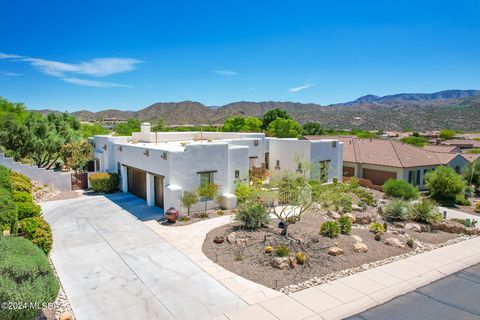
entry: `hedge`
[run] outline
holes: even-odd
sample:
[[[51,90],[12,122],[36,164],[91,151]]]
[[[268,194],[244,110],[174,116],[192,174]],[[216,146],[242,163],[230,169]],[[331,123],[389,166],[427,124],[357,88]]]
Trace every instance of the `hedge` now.
[[[8,191],[8,192],[12,192],[12,184],[11,171],[5,167],[4,166],[0,166],[0,189],[4,189]]]
[[[389,179],[385,182],[383,186],[384,194],[388,197],[400,198],[404,200],[411,200],[419,198],[419,190],[408,182],[404,180]]]
[[[102,193],[111,193],[117,190],[119,183],[119,177],[117,173],[93,173],[89,178],[90,183],[92,188],[95,192]]]
[[[17,203],[23,202],[34,203],[33,198],[31,194],[27,192],[23,191],[14,191],[12,195],[13,199],[13,201]]]
[[[32,184],[31,179],[23,175],[16,172],[12,171],[11,175],[13,190],[16,191],[23,191],[31,194],[32,192]]]
[[[28,239],[34,244],[44,251],[45,255],[50,252],[52,245],[52,234],[51,229],[48,223],[41,217],[33,217],[31,218],[26,218],[20,221],[20,231],[23,236]]]
[[[46,304],[54,301],[59,291],[59,284],[48,262],[46,255],[38,248],[26,239],[14,237],[0,237],[0,271],[0,302],[8,301],[24,303],[31,303]],[[16,309],[0,308],[0,319],[4,320],[33,319],[41,310],[28,308]]]
[[[18,219],[20,220],[25,218],[36,217],[40,216],[41,211],[41,207],[38,205],[34,203],[26,202],[20,202],[16,204],[18,209]]]
[[[18,217],[18,210],[17,206],[12,199],[11,193],[5,189],[0,189],[0,229],[4,230],[8,230],[12,233],[16,233],[17,229]]]

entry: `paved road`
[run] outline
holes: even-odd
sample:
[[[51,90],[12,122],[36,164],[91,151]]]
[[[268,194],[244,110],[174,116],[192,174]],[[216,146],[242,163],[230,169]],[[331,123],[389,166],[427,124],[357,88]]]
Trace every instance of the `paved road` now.
[[[426,286],[394,299],[388,302],[347,319],[354,320],[430,320],[461,320],[480,319],[480,264],[477,264]]]
[[[129,213],[146,213],[150,216],[155,214],[142,201],[130,194],[116,194],[108,197],[100,196],[84,196],[74,199],[42,203],[45,218],[53,228],[54,244],[52,255],[53,261],[77,319],[81,320],[106,319],[207,319],[214,315],[244,307],[246,303],[198,267],[194,263]]]

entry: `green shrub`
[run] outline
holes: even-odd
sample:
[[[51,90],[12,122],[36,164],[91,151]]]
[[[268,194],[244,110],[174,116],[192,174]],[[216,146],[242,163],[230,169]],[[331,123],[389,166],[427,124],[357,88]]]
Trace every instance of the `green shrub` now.
[[[23,175],[16,172],[12,171],[11,178],[12,176],[12,186],[14,191],[23,191],[31,194],[32,192],[32,186],[31,179]]]
[[[43,252],[26,239],[15,237],[0,238],[0,279],[0,301],[3,302],[9,301],[21,303],[49,303],[54,301],[59,290],[59,284],[48,262],[47,258]],[[5,320],[32,319],[38,314],[39,310],[31,308],[12,309],[0,308],[0,319]]]
[[[470,206],[471,205],[471,201],[470,200],[465,198],[465,196],[461,194],[457,194],[455,198],[455,204],[460,205],[466,206]]]
[[[119,177],[117,173],[105,173],[97,172],[90,175],[89,180],[92,188],[95,192],[100,193],[110,193],[114,192],[118,188],[119,182]]]
[[[386,231],[385,226],[377,222],[373,222],[369,227],[370,231],[374,233],[375,234],[381,234],[381,233]]]
[[[373,194],[373,193],[370,192],[364,189],[358,188],[353,191],[359,198],[362,201],[367,205],[369,206],[373,206],[377,204],[377,201]]]
[[[0,188],[0,225],[1,229],[9,229],[11,233],[15,233],[17,229],[18,217],[18,212],[17,205],[13,202],[11,193],[9,191]]]
[[[437,222],[441,220],[442,216],[439,211],[436,203],[428,199],[423,199],[419,202],[414,203],[411,207],[411,215],[412,219],[420,222],[431,223]]]
[[[11,193],[12,190],[12,184],[11,171],[5,167],[4,166],[0,166],[0,189],[4,189]]]
[[[13,201],[17,203],[25,203],[23,202],[29,203],[33,203],[33,198],[31,194],[27,192],[23,191],[14,191],[12,195]]]
[[[250,229],[258,229],[264,225],[268,225],[270,219],[269,214],[266,209],[262,204],[256,202],[248,201],[239,206],[237,213],[235,215],[235,220],[242,222],[245,228]]]
[[[27,218],[20,221],[20,231],[24,237],[32,241],[33,245],[34,244],[43,250],[46,255],[50,252],[52,245],[52,233],[49,224],[41,217],[33,217],[31,218]]]
[[[18,219],[20,220],[25,218],[36,217],[40,216],[41,208],[40,206],[34,203],[30,202],[19,202],[18,204],[17,202],[18,214]]]
[[[276,254],[281,257],[285,257],[289,256],[290,251],[289,248],[284,245],[279,245],[275,250]]]
[[[460,175],[459,175],[450,167],[444,166],[440,166],[429,172],[425,175],[426,186],[429,191],[430,197],[436,200],[441,203],[447,204],[451,204],[456,200],[457,195],[462,194],[465,187],[465,183]]]
[[[475,206],[475,210],[476,212],[480,212],[480,202],[477,202]]]
[[[385,213],[386,217],[391,219],[394,220],[407,220],[409,217],[409,212],[410,210],[408,202],[402,200],[396,199],[398,200],[393,200],[388,203],[385,208]]]
[[[253,200],[253,198],[255,194],[255,189],[251,186],[247,184],[243,183],[239,183],[236,187],[235,196],[236,194],[237,199],[237,203],[241,204],[249,200]]]
[[[342,234],[348,234],[351,232],[352,224],[351,220],[347,217],[346,216],[342,216],[338,221],[339,226]]]
[[[419,196],[419,190],[409,183],[404,180],[389,179],[384,183],[383,187],[384,193],[387,197],[400,198],[404,200],[408,200],[417,199]]]
[[[322,224],[320,228],[320,234],[331,238],[337,237],[340,232],[340,228],[336,221],[327,221],[323,223]]]

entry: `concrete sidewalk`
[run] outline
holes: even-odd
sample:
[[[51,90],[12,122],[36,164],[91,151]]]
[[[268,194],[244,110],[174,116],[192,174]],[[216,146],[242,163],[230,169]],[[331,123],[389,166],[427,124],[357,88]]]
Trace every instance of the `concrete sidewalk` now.
[[[42,203],[44,216],[53,229],[54,245],[51,257],[77,320],[107,319],[208,319],[224,312],[241,308],[248,305],[159,236],[153,232],[128,212],[130,203],[139,211],[139,203],[131,200],[131,195],[123,193],[124,201],[121,195],[116,195],[118,201],[122,203],[122,208],[103,196],[83,196],[79,198]]]

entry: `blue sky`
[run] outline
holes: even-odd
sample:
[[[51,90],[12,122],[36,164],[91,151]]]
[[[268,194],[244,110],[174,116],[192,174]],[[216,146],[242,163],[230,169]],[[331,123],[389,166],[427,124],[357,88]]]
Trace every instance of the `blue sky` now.
[[[405,92],[432,92],[448,89],[480,89],[480,1],[284,1],[278,0],[206,1],[68,1],[62,0],[34,1],[2,1],[0,15],[0,95],[10,100],[25,102],[31,109],[51,108],[70,111],[85,109],[94,111],[107,108],[136,110],[156,102],[192,100],[209,105],[220,105],[236,101],[292,101],[325,104],[348,101],[366,94],[384,95]]]

